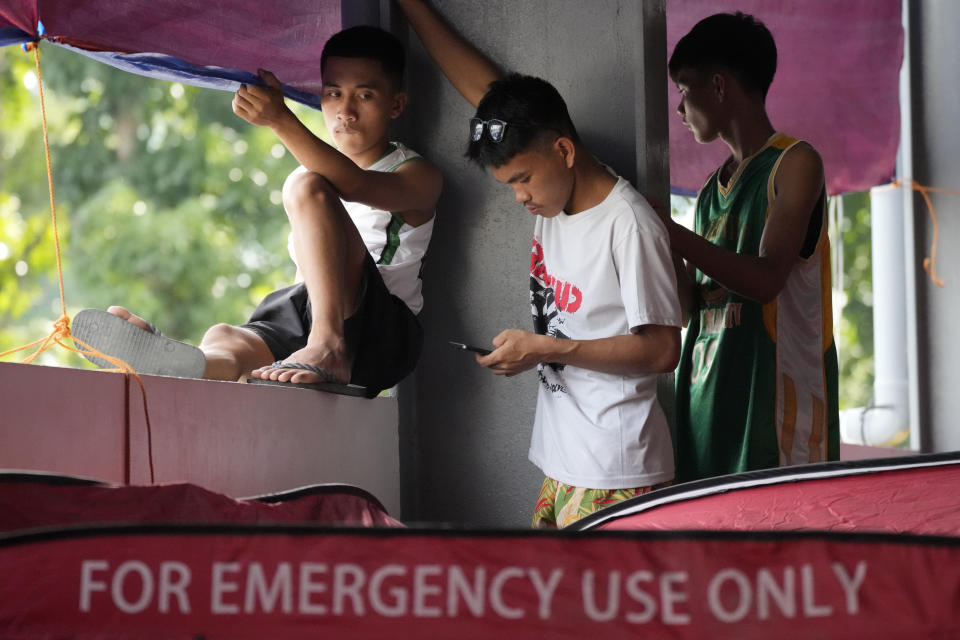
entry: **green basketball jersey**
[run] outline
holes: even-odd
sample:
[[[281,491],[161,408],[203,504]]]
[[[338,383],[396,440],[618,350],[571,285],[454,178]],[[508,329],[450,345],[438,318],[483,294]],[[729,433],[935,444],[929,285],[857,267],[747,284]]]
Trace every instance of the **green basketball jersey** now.
[[[839,459],[839,424],[837,398],[837,363],[832,321],[829,242],[827,236],[825,196],[821,195],[819,211],[823,221],[811,255],[798,259],[778,297],[764,305],[732,292],[697,270],[698,295],[685,338],[677,379],[677,476],[681,481],[771,467]],[[774,178],[784,153],[799,141],[778,132],[754,155],[744,160],[726,186],[720,185],[719,170],[710,177],[698,196],[695,221],[697,233],[713,243],[740,254],[759,255],[761,236],[775,196]]]

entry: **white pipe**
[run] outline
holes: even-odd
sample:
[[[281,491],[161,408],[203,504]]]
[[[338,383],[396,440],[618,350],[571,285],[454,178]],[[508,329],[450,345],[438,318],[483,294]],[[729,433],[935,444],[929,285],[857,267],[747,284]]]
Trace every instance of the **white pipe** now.
[[[914,249],[914,195],[910,185],[913,176],[911,90],[909,55],[909,14],[907,0],[903,0],[904,58],[900,74],[901,136],[897,172],[905,186],[899,188],[879,187],[871,190],[871,239],[872,247],[874,350],[874,399],[869,407],[841,411],[841,434],[844,442],[877,446],[898,444],[908,435],[910,449],[922,450],[919,426],[919,400],[916,301],[916,255]]]
[[[871,190],[871,231],[873,294],[874,362],[874,391],[872,403],[867,407],[843,411],[841,415],[841,430],[845,442],[875,446],[889,446],[901,442],[908,433],[909,412],[908,357],[905,347],[907,330],[907,316],[905,307],[904,248],[902,237],[903,200],[901,190],[881,187]]]

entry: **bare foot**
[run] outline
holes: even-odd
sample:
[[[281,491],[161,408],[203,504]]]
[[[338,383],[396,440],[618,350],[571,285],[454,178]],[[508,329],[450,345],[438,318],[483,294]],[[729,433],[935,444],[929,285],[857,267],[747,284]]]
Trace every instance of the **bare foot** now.
[[[320,368],[330,373],[331,380],[345,385],[349,382],[351,373],[350,366],[346,354],[345,345],[341,341],[334,345],[321,344],[315,345],[309,345],[285,358],[286,362],[306,364]],[[295,369],[272,368],[268,366],[253,370],[250,375],[254,378],[267,379],[283,382],[300,383],[306,384],[330,381],[314,372]]]
[[[144,319],[134,314],[127,309],[121,306],[110,306],[107,310],[108,312],[125,320],[145,331],[153,333],[158,333],[155,326]]]

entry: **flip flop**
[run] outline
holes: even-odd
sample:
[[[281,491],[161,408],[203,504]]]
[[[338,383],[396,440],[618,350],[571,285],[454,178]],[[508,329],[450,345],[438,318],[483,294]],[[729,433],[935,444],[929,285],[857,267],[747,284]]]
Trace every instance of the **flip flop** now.
[[[322,382],[310,383],[294,383],[275,380],[256,378],[248,378],[247,383],[255,384],[302,388],[358,397],[372,398],[379,394],[366,387],[353,384],[347,384],[335,382],[332,374],[328,371],[319,367],[303,363],[276,361],[270,365],[269,369],[295,369],[313,372],[322,377]]]
[[[72,334],[81,341],[108,355],[126,362],[139,374],[155,375],[184,378],[202,378],[205,368],[205,358],[202,351],[197,347],[165,337],[158,331],[146,331],[118,316],[96,309],[85,309],[75,314],[71,327]],[[115,368],[114,364],[99,357],[84,355],[87,359],[102,368]],[[76,348],[84,348],[79,343]]]

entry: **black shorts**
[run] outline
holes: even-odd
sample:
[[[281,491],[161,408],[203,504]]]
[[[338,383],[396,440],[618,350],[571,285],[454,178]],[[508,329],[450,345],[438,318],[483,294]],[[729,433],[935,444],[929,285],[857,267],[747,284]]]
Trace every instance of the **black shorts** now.
[[[415,366],[421,350],[423,337],[419,321],[403,301],[389,292],[369,253],[365,261],[357,310],[344,323],[344,335],[348,352],[353,359],[350,383],[368,387],[371,394],[393,386],[411,372]],[[283,360],[292,353],[306,346],[311,324],[311,307],[305,284],[299,283],[271,293],[263,300],[243,327],[252,330],[264,340],[276,360]]]

